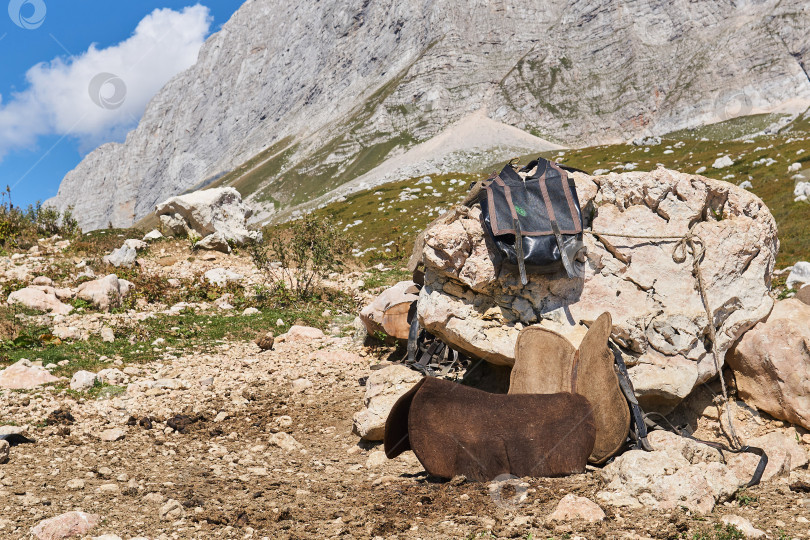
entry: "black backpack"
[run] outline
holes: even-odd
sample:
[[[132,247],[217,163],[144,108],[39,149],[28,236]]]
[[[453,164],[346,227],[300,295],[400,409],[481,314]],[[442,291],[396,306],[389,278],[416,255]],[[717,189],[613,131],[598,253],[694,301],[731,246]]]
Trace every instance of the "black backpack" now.
[[[566,170],[577,170],[563,167],[539,156],[520,170],[511,163],[507,164],[499,174],[494,174],[483,183],[479,196],[482,211],[481,218],[485,230],[504,259],[504,263],[518,267],[522,284],[527,285],[527,271],[535,273],[554,273],[564,268],[569,278],[583,276],[585,249],[583,241],[583,220],[573,178],[569,177]]]

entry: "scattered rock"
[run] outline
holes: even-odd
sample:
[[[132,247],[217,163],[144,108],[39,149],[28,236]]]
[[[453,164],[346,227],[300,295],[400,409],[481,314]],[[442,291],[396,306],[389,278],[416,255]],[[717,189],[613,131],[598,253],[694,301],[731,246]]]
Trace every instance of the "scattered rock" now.
[[[115,340],[115,335],[112,329],[108,327],[102,327],[100,334],[103,342],[108,343],[113,343]]]
[[[292,390],[295,392],[304,392],[313,386],[313,383],[309,380],[305,378],[300,378],[292,381]]]
[[[10,444],[5,440],[0,440],[0,464],[6,464],[9,460],[10,448]]]
[[[371,453],[364,464],[367,469],[373,469],[381,466],[385,464],[388,460],[384,452],[377,450],[372,452]]]
[[[136,252],[141,251],[148,248],[148,244],[144,241],[136,239],[128,239],[124,241],[124,245],[136,251]]]
[[[267,332],[260,335],[256,338],[255,342],[259,347],[262,351],[271,350],[273,349],[275,339],[273,332]]]
[[[235,282],[239,282],[245,277],[238,273],[224,268],[215,268],[204,273],[204,279],[210,283],[224,288],[228,283]]]
[[[749,520],[741,516],[729,514],[722,517],[721,522],[728,525],[732,525],[738,529],[747,538],[762,538],[767,536],[765,532],[754,527]]]
[[[272,435],[269,441],[271,445],[278,447],[287,452],[291,452],[302,449],[302,445],[290,434],[283,432],[279,432]]]
[[[671,409],[698,385],[717,375],[713,358],[705,338],[709,321],[696,286],[690,254],[681,263],[673,259],[674,241],[651,242],[647,239],[609,238],[609,246],[587,234],[583,237],[588,251],[583,278],[569,279],[562,275],[529,274],[529,285],[522,287],[516,272],[498,267],[499,255],[490,251],[480,220],[480,209],[460,207],[436,221],[424,232],[425,244],[421,254],[426,273],[418,304],[418,316],[424,328],[467,356],[510,367],[514,362],[515,342],[522,326],[538,324],[567,336],[576,347],[585,333],[579,322],[595,320],[603,311],[610,311],[614,323],[612,338],[638,358],[629,371],[642,405],[649,409]],[[682,235],[691,230],[701,237],[706,247],[701,269],[714,314],[720,359],[745,331],[768,315],[773,305],[768,286],[778,244],[775,219],[758,197],[729,183],[660,168],[650,172],[631,172],[595,177],[574,173],[580,205],[594,230],[641,235]]]
[[[606,516],[603,510],[595,503],[587,498],[577,496],[573,494],[568,494],[560,500],[556,508],[547,518],[551,521],[559,521],[582,520],[591,523],[598,522],[604,520]]]
[[[205,237],[194,244],[195,248],[220,252],[228,254],[231,252],[231,248],[223,233],[219,232],[216,232]]]
[[[127,297],[133,286],[128,280],[120,279],[114,274],[110,274],[105,277],[82,283],[77,290],[77,297],[92,303],[98,308],[103,311],[107,311],[112,307],[120,304],[123,298]]]
[[[804,284],[810,284],[810,262],[801,261],[794,264],[790,272],[786,281],[786,285],[788,288],[797,289]]]
[[[78,478],[70,480],[66,483],[66,489],[73,491],[79,491],[85,489],[85,480]]]
[[[117,268],[122,267],[131,268],[135,263],[137,256],[136,250],[125,244],[108,255],[103,257],[103,261]]]
[[[61,302],[57,296],[54,288],[49,286],[40,286],[30,286],[10,293],[7,300],[8,304],[19,304],[31,309],[44,312],[50,312],[56,315],[67,315],[73,310],[72,306],[67,305]]]
[[[734,164],[733,160],[728,156],[723,156],[716,159],[712,165],[712,167],[716,169],[720,169],[728,167]]]
[[[164,236],[159,230],[155,229],[143,236],[143,241],[148,242],[152,242],[160,239],[164,237]]]
[[[287,333],[277,338],[277,342],[307,342],[313,340],[323,339],[327,336],[319,329],[307,326],[293,325]]]
[[[711,512],[717,502],[722,502],[735,493],[740,484],[736,475],[729,467],[717,462],[691,464],[683,457],[671,452],[631,450],[621,455],[600,471],[607,484],[606,489],[596,495],[603,502],[614,506],[636,508],[644,507],[666,510],[682,506],[696,513],[705,514]]]
[[[39,286],[44,286],[53,287],[54,283],[51,279],[45,276],[38,276],[32,281],[32,285]]]
[[[71,390],[78,391],[86,391],[93,388],[97,380],[96,374],[84,370],[82,370],[75,373],[71,379],[70,386]]]
[[[59,540],[69,538],[73,536],[83,536],[87,534],[101,522],[101,516],[78,511],[73,511],[41,521],[31,529],[31,534],[39,540]]]
[[[12,365],[0,371],[0,388],[15,390],[32,389],[42,385],[58,381],[60,379],[52,375],[45,369],[40,366],[35,366],[28,360],[22,359]]]
[[[99,437],[102,441],[109,442],[115,442],[121,440],[125,437],[126,433],[123,429],[119,428],[115,428],[102,431]]]
[[[768,456],[768,462],[761,480],[766,481],[776,478],[788,477],[792,470],[804,467],[808,462],[807,452],[794,438],[790,437],[779,431],[774,431],[759,437],[748,439],[744,443],[754,447],[762,448]],[[738,478],[747,480],[752,476],[759,461],[759,456],[747,453],[728,455],[728,464]]]
[[[396,400],[409,390],[422,378],[421,374],[402,365],[395,364],[373,372],[369,377],[366,383],[364,402],[365,409],[356,413],[353,418],[353,433],[369,441],[383,441],[385,422]]]
[[[245,309],[244,309],[242,313],[242,316],[250,316],[259,314],[262,312],[258,309],[253,307],[249,307]]]
[[[770,414],[775,417],[810,429],[810,399],[807,394],[807,389],[810,385],[810,311],[810,306],[794,298],[777,302],[767,320],[759,323],[745,334],[740,341],[727,355],[727,360],[734,373],[739,394],[746,403]]]
[[[169,499],[166,503],[161,506],[159,513],[161,520],[168,521],[174,521],[181,518],[185,515],[185,511],[181,503],[174,499]]]
[[[261,241],[261,232],[247,230],[246,221],[252,214],[252,210],[242,202],[241,196],[237,190],[231,187],[202,190],[187,194],[173,197],[156,206],[156,212],[163,224],[176,233],[181,227],[192,230],[203,237],[219,232],[226,239],[240,246],[250,241]]]
[[[71,341],[86,339],[87,334],[76,327],[72,326],[66,326],[58,325],[53,328],[52,333],[54,336],[62,340],[73,340]]]

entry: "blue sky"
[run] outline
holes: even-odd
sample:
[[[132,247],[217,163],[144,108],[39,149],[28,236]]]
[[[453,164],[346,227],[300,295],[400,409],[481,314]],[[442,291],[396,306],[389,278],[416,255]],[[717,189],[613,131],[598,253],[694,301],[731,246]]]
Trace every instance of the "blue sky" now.
[[[77,165],[88,152],[104,142],[123,141],[126,133],[136,126],[147,102],[171,77],[193,63],[202,41],[221,27],[241,5],[240,1],[211,0],[144,0],[117,2],[94,0],[0,0],[5,8],[0,11],[0,188],[11,187],[14,204],[25,205],[54,196],[63,176]]]

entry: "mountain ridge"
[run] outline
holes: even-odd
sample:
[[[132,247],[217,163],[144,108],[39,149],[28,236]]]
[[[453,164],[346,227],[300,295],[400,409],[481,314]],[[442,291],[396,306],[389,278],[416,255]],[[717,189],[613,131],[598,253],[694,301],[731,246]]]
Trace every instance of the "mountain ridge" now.
[[[623,141],[639,135],[660,134],[757,112],[780,111],[794,115],[810,106],[810,85],[804,67],[810,59],[810,14],[801,1],[725,2],[638,1],[629,3],[569,1],[468,2],[461,6],[447,0],[425,2],[413,7],[384,1],[314,2],[278,6],[269,0],[249,0],[203,46],[197,63],[171,80],[150,103],[138,127],[120,144],[111,143],[98,148],[64,178],[56,197],[49,202],[61,209],[73,204],[83,229],[130,225],[152,211],[155,203],[198,186],[242,184],[243,196],[261,208],[262,218],[313,200],[367,174],[478,111],[485,111],[487,118],[565,147]],[[263,156],[267,162],[248,181],[240,180],[239,167]]]

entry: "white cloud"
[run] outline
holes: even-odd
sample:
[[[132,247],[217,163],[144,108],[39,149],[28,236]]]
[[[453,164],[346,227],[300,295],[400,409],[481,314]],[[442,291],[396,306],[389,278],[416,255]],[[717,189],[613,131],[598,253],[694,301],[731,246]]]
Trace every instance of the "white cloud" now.
[[[78,138],[83,151],[113,140],[122,140],[127,132],[137,125],[149,101],[173,76],[194,64],[200,48],[208,34],[212,19],[206,6],[198,5],[181,10],[157,9],[141,21],[130,38],[106,49],[99,49],[94,45],[81,54],[35,65],[27,71],[28,88],[4,100],[0,95],[0,159],[10,151],[35,145],[38,137],[48,135],[68,135]]]

